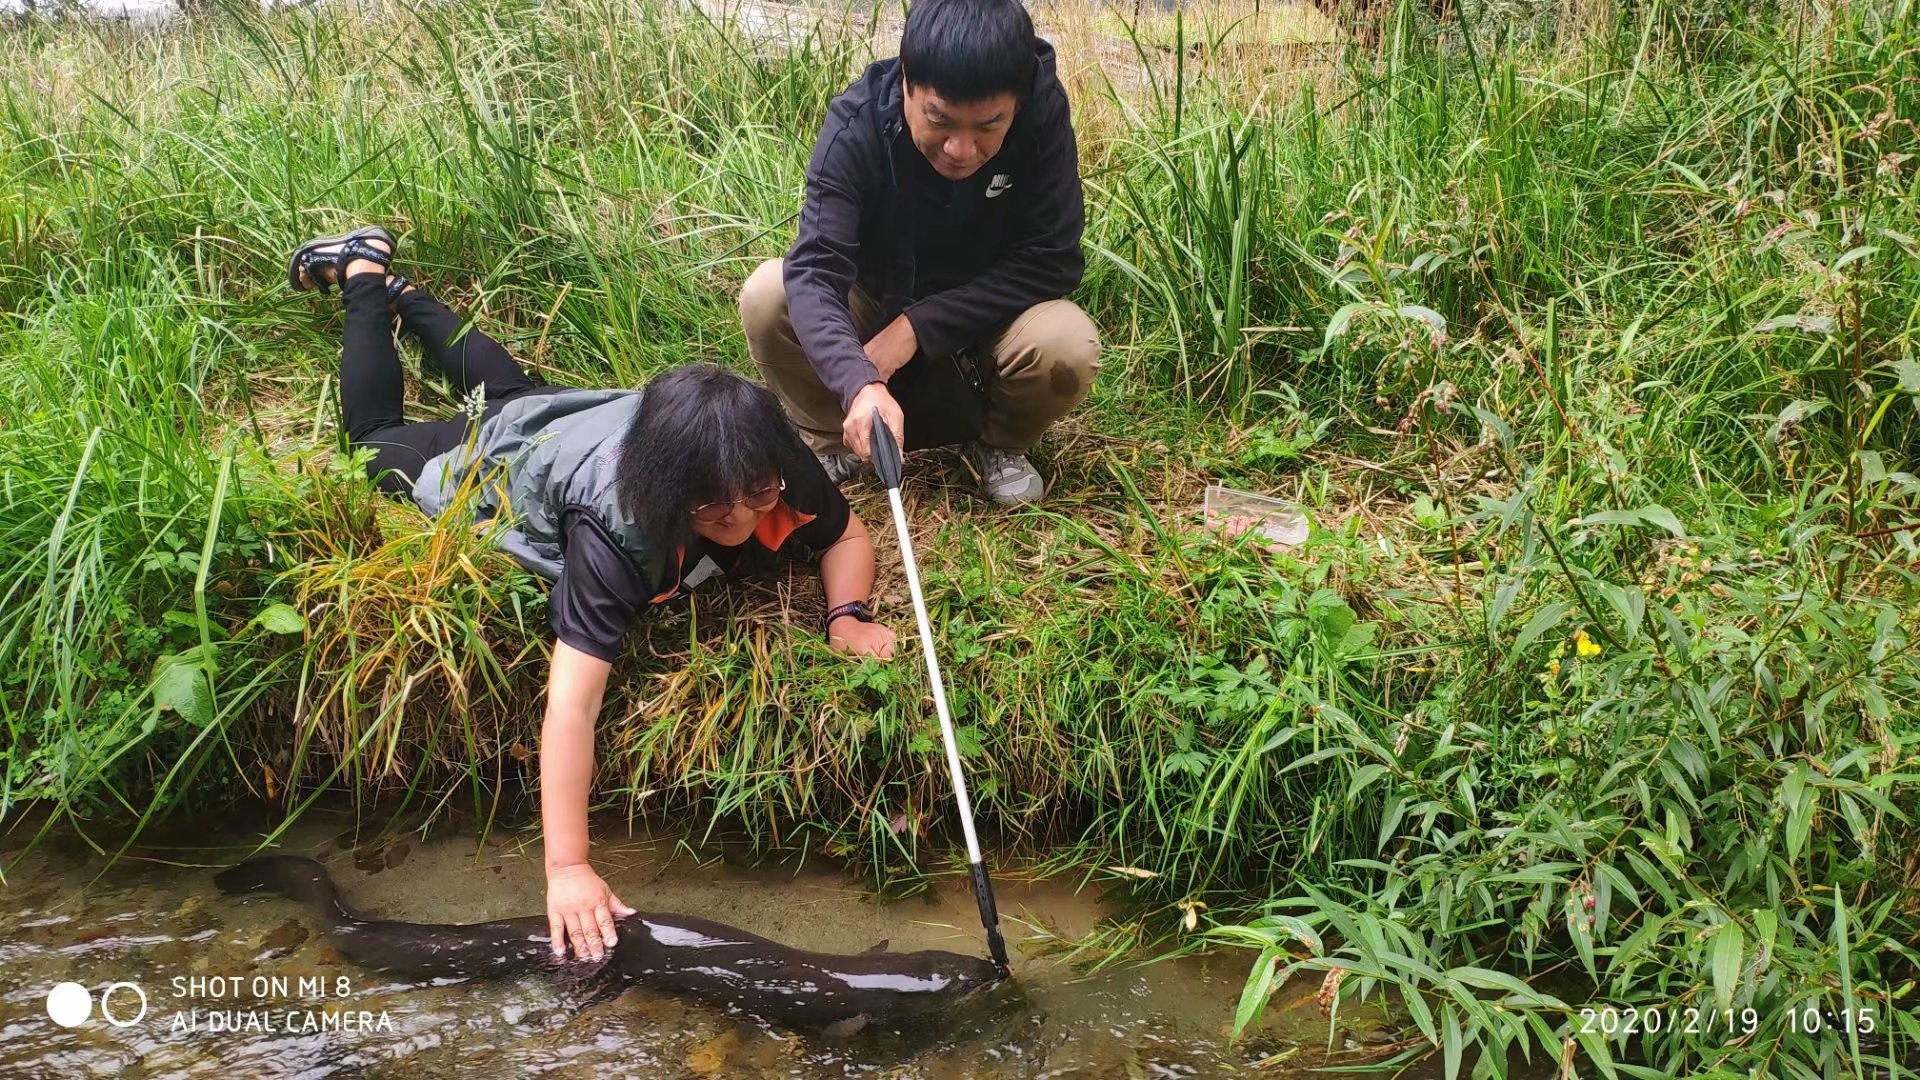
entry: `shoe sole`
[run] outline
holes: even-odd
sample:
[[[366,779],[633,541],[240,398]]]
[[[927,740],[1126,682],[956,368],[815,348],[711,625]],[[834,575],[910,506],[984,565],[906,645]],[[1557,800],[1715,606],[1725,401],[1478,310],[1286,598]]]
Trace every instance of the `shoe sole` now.
[[[983,491],[988,499],[998,505],[1005,508],[1013,508],[1034,504],[1044,500],[1046,493],[1046,488],[1043,483],[1036,494],[1029,496],[1005,496]]]

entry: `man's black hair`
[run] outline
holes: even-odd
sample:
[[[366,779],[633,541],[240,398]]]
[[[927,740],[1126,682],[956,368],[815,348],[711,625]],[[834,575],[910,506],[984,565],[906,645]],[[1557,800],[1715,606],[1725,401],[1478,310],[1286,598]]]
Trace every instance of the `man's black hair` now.
[[[796,481],[808,467],[818,468],[772,392],[716,364],[689,364],[661,373],[645,385],[636,415],[623,441],[615,481],[620,508],[650,541],[678,547],[693,541],[691,511],[708,502],[742,496],[770,482]]]
[[[899,56],[904,79],[916,86],[928,87],[945,100],[958,104],[977,102],[1008,92],[1023,101],[1031,88],[1035,62],[1035,36],[1030,16],[1019,0],[917,0],[910,8],[902,34]]]

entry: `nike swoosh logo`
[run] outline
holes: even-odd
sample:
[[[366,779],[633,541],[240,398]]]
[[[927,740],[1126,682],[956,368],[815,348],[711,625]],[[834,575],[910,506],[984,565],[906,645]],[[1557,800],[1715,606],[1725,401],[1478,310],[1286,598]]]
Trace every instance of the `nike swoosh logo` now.
[[[1002,175],[994,177],[985,193],[985,197],[989,199],[996,198],[1012,186],[1010,178]]]

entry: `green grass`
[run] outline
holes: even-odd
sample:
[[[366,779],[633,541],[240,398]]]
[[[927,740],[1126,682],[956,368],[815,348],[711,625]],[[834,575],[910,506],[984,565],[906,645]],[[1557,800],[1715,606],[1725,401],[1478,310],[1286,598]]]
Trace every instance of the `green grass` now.
[[[1100,940],[1257,949],[1239,1023],[1253,1021],[1275,976],[1326,978],[1331,1001],[1381,995],[1450,1069],[1501,1074],[1511,1048],[1615,1076],[1912,1074],[1915,886],[1915,400],[1920,391],[1920,106],[1913,4],[1884,2],[1817,10],[1656,5],[1523,43],[1475,4],[1443,35],[1396,11],[1377,51],[1303,74],[1254,46],[1173,50],[1113,40],[1075,83],[1089,201],[1087,304],[1110,346],[1095,397],[1042,448],[1056,498],[1015,516],[984,509],[944,454],[912,463],[909,498],[982,828],[1005,856],[1123,883],[1141,913]],[[545,595],[458,516],[435,524],[375,496],[339,451],[331,378],[338,313],[284,290],[284,253],[309,234],[375,220],[403,235],[402,269],[472,313],[555,381],[626,385],[687,359],[745,364],[733,295],[754,264],[787,244],[805,159],[826,101],[868,59],[864,23],[826,16],[811,39],[781,48],[661,7],[566,1],[227,12],[158,30],[18,22],[0,38],[0,721],[0,819],[49,806],[48,826],[91,832],[256,797],[290,813],[329,790],[517,814],[536,765]],[[725,589],[657,622],[631,648],[602,719],[600,790],[610,805],[834,852],[901,888],[957,866],[949,800],[918,664],[848,664],[809,634],[821,600],[808,576]],[[1201,533],[1193,512],[1210,480],[1302,501],[1322,526],[1303,549],[1271,557]],[[1584,1035],[1581,1005],[1753,1010],[1749,1037]],[[1786,1017],[1811,1006],[1874,1010],[1875,1032],[1801,1034]],[[882,607],[905,630],[904,581],[883,556]],[[458,404],[426,382],[419,414],[449,415]],[[856,507],[877,524],[885,504],[865,487]]]

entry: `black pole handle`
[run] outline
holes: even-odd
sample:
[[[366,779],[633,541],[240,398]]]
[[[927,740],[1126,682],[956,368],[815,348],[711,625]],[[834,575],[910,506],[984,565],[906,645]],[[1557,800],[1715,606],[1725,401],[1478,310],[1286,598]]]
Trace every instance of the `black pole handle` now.
[[[890,489],[898,488],[901,484],[902,460],[900,447],[877,407],[872,410],[872,428],[870,432],[871,457],[877,473],[885,486]]]
[[[986,933],[990,956],[1001,977],[1007,977],[1010,973],[1006,948],[1000,928],[990,880],[984,863],[972,863],[971,868],[972,878],[981,917]]]

